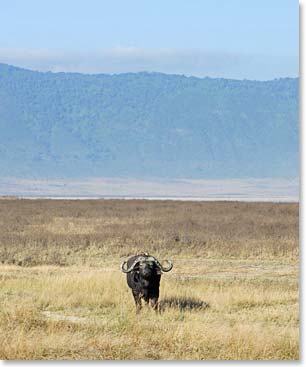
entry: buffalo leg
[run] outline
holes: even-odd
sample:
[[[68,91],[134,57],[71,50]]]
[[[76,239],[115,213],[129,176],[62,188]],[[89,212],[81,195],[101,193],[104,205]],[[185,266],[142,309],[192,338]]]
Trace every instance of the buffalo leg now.
[[[132,291],[135,302],[136,308],[136,312],[138,313],[141,309],[142,308],[141,301],[141,296],[139,292],[136,292]]]
[[[149,298],[146,294],[145,296],[143,296],[144,301],[146,304],[147,306],[149,303]]]
[[[150,303],[152,307],[155,311],[158,311],[159,309],[158,299],[159,298],[155,297],[150,299]]]

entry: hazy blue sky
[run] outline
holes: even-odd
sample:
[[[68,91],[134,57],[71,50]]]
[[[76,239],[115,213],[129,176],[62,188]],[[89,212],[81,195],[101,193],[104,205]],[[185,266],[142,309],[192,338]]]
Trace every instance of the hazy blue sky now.
[[[147,70],[201,76],[259,79],[271,79],[277,77],[298,76],[298,0],[133,0],[26,0],[1,0],[0,9],[0,61],[38,70],[94,72],[104,72],[108,73]]]

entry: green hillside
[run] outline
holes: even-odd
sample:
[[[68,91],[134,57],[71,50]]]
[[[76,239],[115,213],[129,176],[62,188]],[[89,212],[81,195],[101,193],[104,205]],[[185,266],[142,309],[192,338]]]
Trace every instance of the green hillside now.
[[[298,175],[299,164],[298,155],[298,79],[288,78],[262,82],[190,77],[157,73],[132,73],[113,75],[88,75],[72,73],[42,73],[0,64],[0,166],[2,177],[23,177],[40,178],[63,177],[68,178],[101,176],[122,177],[183,177],[206,178],[257,177],[293,177]]]

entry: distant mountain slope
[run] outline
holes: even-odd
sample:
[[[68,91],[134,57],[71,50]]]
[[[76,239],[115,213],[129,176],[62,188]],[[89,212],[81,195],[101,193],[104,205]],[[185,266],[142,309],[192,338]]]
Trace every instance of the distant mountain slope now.
[[[289,78],[263,82],[189,77],[156,73],[131,73],[115,75],[87,75],[71,73],[40,73],[0,64],[0,168],[2,177],[78,177],[95,176],[224,178],[243,177],[292,177],[298,175],[298,79]]]

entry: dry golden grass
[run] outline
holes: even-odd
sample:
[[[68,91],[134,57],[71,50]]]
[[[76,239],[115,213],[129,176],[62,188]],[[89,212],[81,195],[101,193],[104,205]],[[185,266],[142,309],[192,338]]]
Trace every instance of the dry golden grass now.
[[[275,360],[299,358],[298,242],[298,204],[199,203],[124,201],[115,200],[105,201],[0,200],[0,251],[2,263],[0,267],[0,359],[196,359]],[[162,312],[158,314],[146,307],[136,316],[131,293],[119,268],[122,258],[142,249],[160,257],[169,256],[174,262],[174,270],[162,276],[160,297]]]
[[[75,264],[100,265],[109,257],[124,257],[136,253],[145,249],[159,256],[186,257],[257,259],[284,259],[298,260],[298,204],[218,202],[184,202],[133,200],[33,200],[14,199],[10,200],[0,200],[0,258],[3,263],[26,265],[71,265]]]
[[[2,266],[1,271],[0,355],[1,359],[222,359],[298,359],[298,292],[296,279],[297,267],[269,262],[258,264],[248,261],[216,261],[202,260],[189,264],[179,261],[172,273],[163,276],[161,288],[161,302],[164,306],[160,315],[156,315],[152,310],[146,308],[136,317],[132,297],[125,281],[125,276],[117,270],[117,264],[113,263],[106,268],[72,267],[65,268],[47,267],[22,268],[14,266]],[[225,274],[221,272],[224,267],[228,268]],[[177,300],[175,305],[167,300]]]

